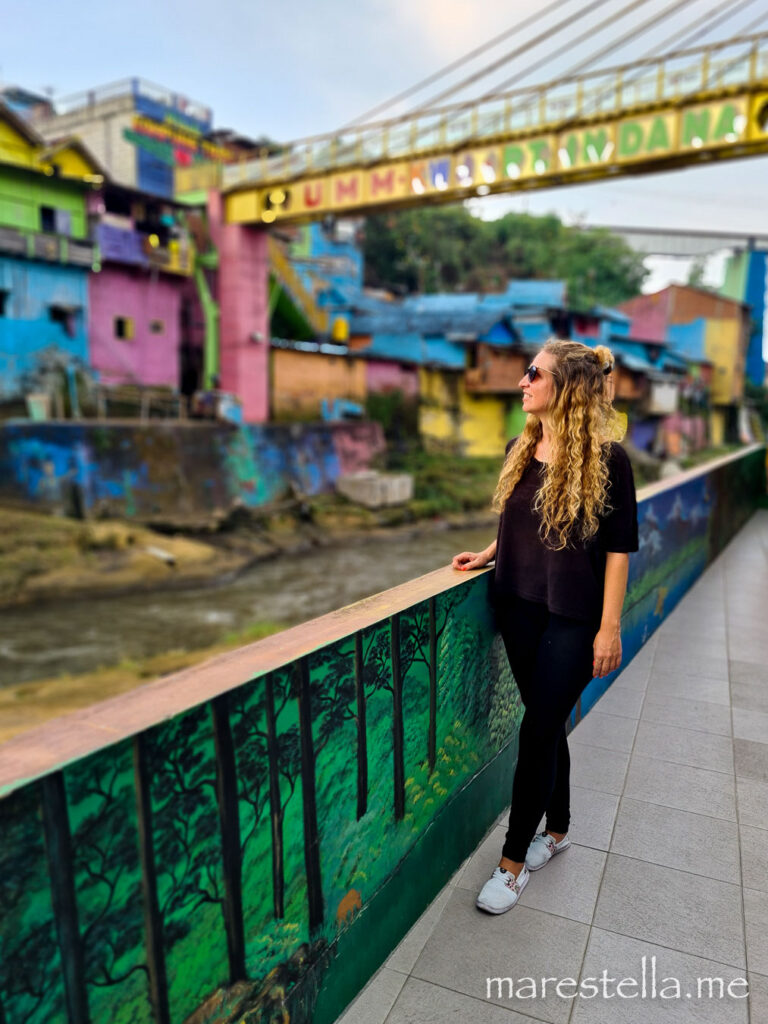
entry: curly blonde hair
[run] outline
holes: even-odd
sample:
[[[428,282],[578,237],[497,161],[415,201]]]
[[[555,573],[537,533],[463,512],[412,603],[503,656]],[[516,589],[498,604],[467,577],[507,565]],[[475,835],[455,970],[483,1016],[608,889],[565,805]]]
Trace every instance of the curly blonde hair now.
[[[608,490],[608,450],[604,442],[620,439],[622,432],[611,404],[611,390],[608,378],[614,363],[611,350],[604,346],[590,347],[581,343],[552,339],[542,349],[555,358],[554,372],[555,395],[549,414],[552,433],[551,457],[533,505],[541,520],[539,530],[543,542],[553,550],[562,550],[576,541],[585,541],[596,534],[599,524],[598,517],[609,509]],[[493,509],[500,513],[531,460],[542,437],[541,419],[534,414],[529,414],[523,431],[506,458],[493,498]]]

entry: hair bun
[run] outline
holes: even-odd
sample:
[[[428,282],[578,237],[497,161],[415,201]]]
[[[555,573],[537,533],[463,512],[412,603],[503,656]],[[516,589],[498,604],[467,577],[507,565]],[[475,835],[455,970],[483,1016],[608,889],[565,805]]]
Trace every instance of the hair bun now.
[[[594,348],[594,353],[605,375],[611,373],[614,367],[614,359],[613,354],[607,346],[599,345]]]

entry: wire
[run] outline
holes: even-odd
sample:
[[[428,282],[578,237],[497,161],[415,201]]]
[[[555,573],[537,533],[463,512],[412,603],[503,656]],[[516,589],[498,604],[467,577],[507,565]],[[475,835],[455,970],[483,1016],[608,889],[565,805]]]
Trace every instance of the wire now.
[[[642,34],[650,28],[686,7],[695,0],[676,0],[660,12],[636,27],[631,29],[622,36],[573,66],[568,70],[567,75],[575,75],[589,67],[630,40]],[[498,95],[500,90],[504,89],[518,80],[519,76],[514,76],[498,85],[494,90],[467,104],[473,106],[486,100],[494,98]],[[600,30],[609,22],[616,19],[610,18],[598,26],[555,52],[552,57],[557,56],[592,34]],[[617,18],[623,17],[628,11],[638,5],[638,0],[620,11]]]
[[[508,29],[424,79],[388,100],[365,112],[347,124],[341,131],[347,130],[369,119],[432,84],[489,49],[507,39],[510,35],[522,31],[532,23],[545,17],[564,5],[569,0],[554,0],[549,6],[540,11],[536,11],[522,21],[517,23]]]
[[[603,5],[608,0],[595,0],[575,14],[569,16],[554,26],[545,30],[533,39],[510,51],[489,65],[471,75],[428,100],[422,105],[407,112],[405,116],[411,116],[422,111],[427,112],[440,101],[452,95],[491,73],[510,61],[536,47],[542,42],[553,37],[576,21]],[[647,0],[635,0],[627,6],[632,9],[649,1]],[[523,73],[526,74],[551,58],[547,57]],[[595,29],[591,29],[580,38],[585,38],[593,33]],[[615,19],[611,16],[601,24],[606,25]],[[574,44],[571,40],[564,49]]]
[[[676,48],[684,48],[711,31],[723,21],[734,16],[742,9],[754,2],[754,0],[740,0],[736,4],[734,10],[726,10],[734,5],[734,0],[726,0],[726,2],[713,9],[703,17],[706,22],[714,16],[716,20],[711,24],[701,26],[678,43]],[[615,86],[611,85],[601,92],[587,109],[581,111],[579,116],[583,116],[598,107],[603,99]],[[661,44],[661,51],[658,55],[662,57],[673,51],[668,48],[670,44],[676,43],[680,34],[679,30]],[[744,33],[748,32],[766,18],[766,14],[762,13],[741,31]],[[640,69],[633,75],[623,81],[623,87],[630,85],[645,73],[645,69]],[[656,46],[642,56],[641,61],[653,57],[660,47]],[[726,66],[725,71],[744,58],[740,56]],[[565,127],[575,119],[571,119],[561,127]]]

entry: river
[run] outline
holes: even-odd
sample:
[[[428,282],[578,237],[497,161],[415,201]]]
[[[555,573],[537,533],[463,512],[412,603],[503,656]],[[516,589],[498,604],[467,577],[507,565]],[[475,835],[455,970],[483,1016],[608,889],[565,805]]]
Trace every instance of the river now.
[[[327,548],[259,563],[228,583],[179,591],[161,591],[2,610],[0,617],[0,687],[68,673],[79,673],[118,663],[125,658],[137,659],[168,650],[200,648],[216,642],[225,634],[263,620],[291,626],[392,587],[447,564],[457,551],[483,549],[494,537],[493,525],[480,529],[436,530],[416,536],[395,535],[374,540],[357,539],[346,546]]]

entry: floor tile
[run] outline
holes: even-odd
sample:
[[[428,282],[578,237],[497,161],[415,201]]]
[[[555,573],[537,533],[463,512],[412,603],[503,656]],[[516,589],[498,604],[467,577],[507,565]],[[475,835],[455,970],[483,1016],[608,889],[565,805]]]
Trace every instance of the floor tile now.
[[[387,1019],[385,1024],[465,1024],[469,1022],[480,1024],[532,1024],[537,1019],[528,1015],[524,1016],[516,1012],[480,999],[470,997],[431,983],[410,977],[403,987]]]
[[[569,835],[573,842],[599,850],[608,850],[618,806],[619,798],[618,794],[607,793],[571,785],[571,819]]]
[[[580,978],[582,984],[590,978],[598,990],[594,998],[576,997],[572,1024],[656,1024],[660,1019],[671,1024],[696,1021],[705,1024],[747,1024],[747,998],[737,998],[749,991],[740,981],[746,973],[741,969],[600,929],[594,928],[591,933]],[[699,979],[723,979],[724,998],[710,998],[708,983],[699,984]],[[607,971],[607,978],[614,979],[612,986],[602,981],[603,971]],[[615,991],[621,979],[626,979],[620,994]],[[732,986],[733,997],[728,997],[728,985]],[[719,996],[720,986],[716,983],[715,991]],[[593,992],[592,987],[580,991]]]
[[[768,893],[751,889],[744,888],[744,906],[747,949],[747,959],[749,970],[768,976],[768,930],[765,925],[768,918]]]
[[[728,707],[730,703],[730,696],[728,683],[726,679],[712,679],[704,677],[689,675],[682,671],[670,674],[665,670],[655,670],[647,688],[647,695],[654,698],[658,696],[671,696],[679,699],[715,703]]]
[[[738,707],[733,707],[733,734],[736,739],[749,740],[762,743],[768,743],[768,712],[761,712]]]
[[[747,975],[749,986],[749,996],[747,1001],[751,1012],[751,1018],[752,1024],[760,1024],[768,1020],[768,976],[749,971]]]
[[[609,853],[593,924],[598,927],[741,968],[746,968],[741,906],[741,890],[739,886],[689,873]]]
[[[487,978],[512,976],[516,979],[541,977],[543,973],[561,978],[576,976],[581,966],[588,933],[587,925],[518,905],[504,915],[487,915],[476,909],[474,892],[457,888],[452,893],[437,927],[430,937],[413,971],[413,976],[480,999],[486,998]],[[516,1010],[524,1009],[526,1013],[544,1021],[566,1024],[572,1006],[552,994],[545,999],[528,1000],[509,999],[494,993],[491,1002]]]
[[[729,674],[732,683],[740,683],[759,684],[764,687],[768,687],[768,665],[733,659],[729,661]]]
[[[573,844],[568,849],[557,855],[543,868],[530,874],[530,880],[520,899],[520,905],[587,924],[591,924],[607,852]]]
[[[739,829],[741,842],[742,872],[742,884],[748,888],[768,892],[768,837],[765,830],[741,824]]]
[[[412,969],[418,958],[430,934],[439,920],[453,887],[446,886],[413,926],[389,957],[385,963],[385,967],[408,974]]]
[[[739,833],[735,823],[625,797],[620,802],[611,848],[613,853],[733,883],[740,882]]]
[[[575,741],[584,744],[612,750],[627,752],[631,751],[637,724],[636,720],[621,716],[609,714],[593,709],[587,715],[584,719],[577,724],[571,735]]]
[[[733,751],[730,739],[726,737],[640,720],[635,741],[634,753],[674,763],[685,764],[728,773],[733,773]]]
[[[735,771],[738,776],[755,779],[768,783],[768,743],[760,743],[748,740],[734,739],[733,744]]]
[[[638,719],[643,703],[643,692],[626,688],[622,688],[612,685],[600,698],[594,709],[604,713]]]
[[[406,975],[383,968],[373,976],[368,984],[350,1005],[341,1017],[337,1019],[336,1024],[383,1024],[389,1013],[406,980]]]
[[[662,724],[675,724],[681,728],[713,733],[731,737],[731,716],[728,705],[680,697],[651,691],[647,693],[642,712],[642,719]]]
[[[738,819],[741,824],[756,827],[764,830],[768,829],[768,782],[750,778],[743,778],[737,775],[736,782],[738,806]]]
[[[657,646],[656,658],[654,663],[656,667],[663,666],[669,658],[684,659],[687,663],[690,656],[690,644],[686,644],[683,637],[660,635]],[[701,636],[697,636],[694,646],[694,658],[712,660],[717,663],[727,661],[724,645],[719,638],[713,638],[706,629]]]
[[[740,708],[761,713],[768,713],[768,684],[761,682],[750,683],[734,682],[731,686],[731,700],[733,708]]]
[[[569,747],[571,755],[571,781],[572,785],[607,793],[621,794],[629,758],[627,753],[606,750],[581,744],[569,739]]]
[[[728,774],[681,764],[672,766],[667,762],[635,753],[631,758],[623,795],[632,798],[730,821],[736,821],[736,809],[733,777]]]
[[[498,864],[505,838],[506,826],[497,826],[484,840],[469,859],[463,871],[456,882],[456,887],[478,892]]]

